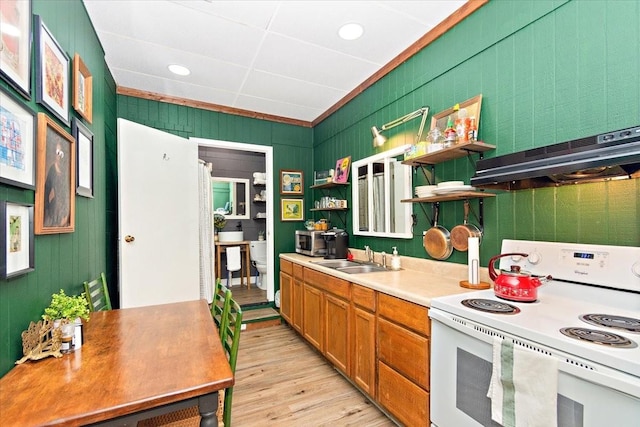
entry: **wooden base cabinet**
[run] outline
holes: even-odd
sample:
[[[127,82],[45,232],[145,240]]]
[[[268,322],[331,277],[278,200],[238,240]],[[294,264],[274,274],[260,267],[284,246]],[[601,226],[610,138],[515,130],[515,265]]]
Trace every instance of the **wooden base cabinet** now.
[[[280,260],[280,314],[285,321],[289,324],[292,324],[292,273],[292,262],[285,260]]]
[[[345,374],[349,376],[349,364],[351,352],[349,346],[350,342],[349,329],[349,302],[328,293],[324,295],[325,313],[325,356],[334,366]]]
[[[375,315],[376,303],[376,292],[368,288],[356,284],[352,284],[352,296],[351,300],[352,304],[352,319],[350,333],[352,342],[351,357],[352,361],[351,378],[360,389],[376,400],[376,319]]]
[[[383,362],[379,361],[378,366],[378,402],[382,405],[395,417],[403,424],[407,426],[429,426],[429,393]]]
[[[377,340],[378,346],[378,401],[403,424],[413,426],[429,426],[429,388],[430,322],[427,308],[416,304],[383,294],[378,294]]]
[[[321,352],[324,352],[323,339],[323,334],[324,330],[323,325],[323,319],[324,313],[322,301],[322,292],[313,286],[303,285],[303,302],[304,306],[303,321],[303,337]]]
[[[295,330],[302,334],[303,332],[303,315],[304,311],[303,288],[303,283],[304,279],[303,272],[303,267],[297,264],[293,264],[292,291],[291,302],[292,306],[291,315],[292,315],[291,324]]]

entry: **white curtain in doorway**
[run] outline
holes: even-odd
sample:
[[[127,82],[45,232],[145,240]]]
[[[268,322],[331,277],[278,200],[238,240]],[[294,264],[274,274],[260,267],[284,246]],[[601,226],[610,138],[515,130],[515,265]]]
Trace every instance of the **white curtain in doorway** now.
[[[211,164],[203,161],[199,160],[198,170],[199,182],[199,231],[200,271],[200,297],[206,299],[208,303],[212,303],[213,297],[213,288],[214,284],[213,277],[214,266],[213,245],[214,238],[213,233],[213,212],[211,182]]]

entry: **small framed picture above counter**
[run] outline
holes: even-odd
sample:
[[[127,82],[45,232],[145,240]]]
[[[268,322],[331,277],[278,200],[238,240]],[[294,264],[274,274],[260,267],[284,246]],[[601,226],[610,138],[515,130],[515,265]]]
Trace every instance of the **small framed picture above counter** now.
[[[304,189],[304,183],[303,172],[300,170],[280,170],[280,195],[303,195]]]

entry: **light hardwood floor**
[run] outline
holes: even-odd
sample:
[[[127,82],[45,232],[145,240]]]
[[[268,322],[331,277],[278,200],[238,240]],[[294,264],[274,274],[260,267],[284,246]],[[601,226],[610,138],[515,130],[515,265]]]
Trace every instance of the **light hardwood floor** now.
[[[232,422],[233,427],[292,426],[314,427],[319,426],[347,426],[388,427],[396,425],[346,380],[288,326],[282,325],[242,332],[236,372],[236,382],[233,399]]]

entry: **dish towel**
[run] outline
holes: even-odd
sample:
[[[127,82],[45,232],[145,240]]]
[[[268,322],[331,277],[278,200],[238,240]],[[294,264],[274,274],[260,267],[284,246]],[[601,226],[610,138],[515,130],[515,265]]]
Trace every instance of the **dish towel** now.
[[[487,395],[491,400],[492,419],[505,427],[557,427],[557,404],[558,362],[554,357],[514,346],[513,341],[494,336],[493,347],[493,358],[492,375]]]
[[[241,269],[241,265],[240,246],[232,246],[226,248],[226,259],[227,271],[238,271]]]

